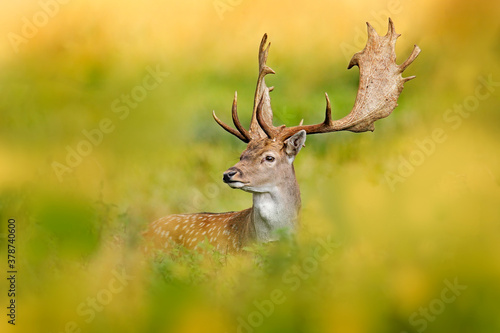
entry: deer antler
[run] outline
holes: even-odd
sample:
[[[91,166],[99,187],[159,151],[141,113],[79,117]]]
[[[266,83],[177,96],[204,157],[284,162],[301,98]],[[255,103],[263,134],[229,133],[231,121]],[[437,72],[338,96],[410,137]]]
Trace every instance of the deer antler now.
[[[267,87],[264,77],[268,74],[273,74],[275,73],[271,68],[266,65],[270,44],[269,42],[266,47],[267,39],[267,34],[264,34],[259,49],[259,74],[254,99],[254,103],[252,117],[249,131],[243,128],[238,118],[237,111],[237,96],[236,91],[233,102],[232,109],[232,114],[233,122],[237,130],[236,130],[222,122],[215,114],[213,110],[213,116],[216,122],[223,128],[230,133],[234,135],[244,142],[248,143],[249,142],[266,136],[266,135],[258,120],[258,116],[266,122],[272,124],[273,114],[270,103],[270,99],[269,92],[273,90],[273,87]],[[260,108],[259,112],[256,110]]]
[[[349,64],[348,69],[356,65],[360,70],[360,77],[358,91],[353,108],[349,114],[340,120],[333,120],[331,114],[331,104],[326,92],[326,110],[325,119],[322,123],[313,125],[301,125],[287,128],[283,125],[278,127],[272,125],[273,115],[270,103],[270,92],[274,87],[267,87],[264,79],[266,75],[275,72],[266,65],[270,43],[266,47],[267,39],[267,33],[263,36],[259,50],[259,75],[255,92],[252,118],[249,131],[244,129],[238,119],[236,105],[237,97],[235,92],[232,111],[233,122],[237,130],[232,128],[221,121],[213,114],[215,120],[220,126],[246,143],[266,136],[270,138],[278,138],[283,141],[301,130],[305,130],[307,134],[325,133],[345,130],[355,132],[373,131],[375,121],[389,116],[397,106],[397,100],[403,89],[404,83],[416,77],[414,76],[403,78],[401,74],[413,62],[420,52],[420,48],[416,44],[408,59],[400,65],[396,64],[395,44],[397,39],[400,35],[396,33],[393,21],[389,19],[388,33],[384,36],[379,36],[372,26],[367,22],[368,40],[364,49],[353,56]]]
[[[216,122],[223,128],[230,133],[234,135],[244,142],[248,143],[251,139],[251,137],[247,130],[243,128],[239,120],[237,113],[237,92],[235,92],[232,107],[232,116],[233,122],[237,130],[234,129],[224,123],[216,116],[215,112],[214,110],[212,114]]]
[[[277,128],[271,129],[280,139],[284,140],[301,130],[305,130],[307,134],[325,133],[345,130],[355,132],[374,131],[374,122],[390,115],[397,105],[397,100],[403,88],[404,83],[416,77],[414,76],[403,78],[400,74],[413,62],[420,52],[420,48],[415,45],[413,51],[407,60],[401,65],[396,65],[395,42],[400,35],[396,33],[393,22],[389,19],[388,33],[384,36],[379,36],[371,25],[367,22],[368,40],[364,49],[353,56],[349,64],[348,69],[356,65],[360,70],[360,78],[358,91],[354,106],[350,113],[340,120],[333,120],[331,114],[331,105],[327,94],[325,94],[327,105],[325,119],[321,124],[296,126],[282,129]]]

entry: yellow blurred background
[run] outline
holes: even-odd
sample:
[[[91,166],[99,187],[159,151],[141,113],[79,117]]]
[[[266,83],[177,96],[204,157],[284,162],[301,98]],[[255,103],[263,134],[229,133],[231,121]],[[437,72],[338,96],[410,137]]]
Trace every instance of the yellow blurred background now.
[[[227,0],[169,1],[27,0],[3,3],[0,18],[0,237],[2,259],[7,257],[7,220],[16,219],[17,305],[16,326],[10,325],[2,312],[1,332],[425,332],[499,332],[498,306],[500,298],[500,136],[497,127],[500,122],[500,3],[496,1],[406,0],[362,1],[263,1]],[[397,63],[404,61],[416,43],[423,51],[404,74],[418,77],[407,83],[392,116],[377,123],[375,133],[341,133],[310,137],[295,164],[303,200],[302,221],[297,247],[266,250],[261,262],[248,254],[223,260],[189,253],[151,262],[138,251],[139,235],[148,222],[168,213],[240,210],[251,206],[251,194],[230,189],[221,182],[221,173],[235,162],[245,146],[218,127],[211,117],[212,109],[227,122],[234,90],[238,91],[240,119],[248,127],[257,72],[257,51],[262,34],[267,33],[272,44],[268,63],[277,73],[267,81],[277,89],[271,94],[276,124],[318,123],[323,117],[325,91],[329,94],[337,119],[348,113],[356,97],[358,69],[345,70],[351,56],[365,46],[367,20],[383,35],[391,16],[398,32]],[[324,259],[311,266],[312,253],[330,240],[336,244]],[[2,277],[0,296],[1,311],[7,313],[9,286]],[[2,274],[7,276],[7,259],[3,259]],[[283,292],[273,301],[274,290]]]

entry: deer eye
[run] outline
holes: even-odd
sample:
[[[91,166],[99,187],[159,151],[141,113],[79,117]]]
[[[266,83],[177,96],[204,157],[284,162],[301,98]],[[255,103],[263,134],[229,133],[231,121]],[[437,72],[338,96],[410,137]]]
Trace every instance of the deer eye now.
[[[271,156],[267,156],[266,155],[265,160],[269,162],[273,162],[275,159],[275,157]]]

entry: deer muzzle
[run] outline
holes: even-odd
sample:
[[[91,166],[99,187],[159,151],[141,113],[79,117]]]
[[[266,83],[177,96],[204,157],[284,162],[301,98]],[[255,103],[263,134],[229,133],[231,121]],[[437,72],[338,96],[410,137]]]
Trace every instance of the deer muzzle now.
[[[244,186],[244,182],[239,178],[242,176],[242,171],[235,167],[230,167],[223,175],[223,181],[231,187],[234,188],[240,188]]]

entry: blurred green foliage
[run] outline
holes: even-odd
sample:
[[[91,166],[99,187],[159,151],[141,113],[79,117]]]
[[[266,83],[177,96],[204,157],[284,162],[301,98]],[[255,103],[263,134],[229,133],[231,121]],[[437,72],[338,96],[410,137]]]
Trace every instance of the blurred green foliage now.
[[[227,11],[217,12],[218,1],[91,1],[66,3],[24,43],[14,47],[8,34],[22,34],[24,16],[29,20],[43,8],[38,1],[5,4],[0,16],[0,51],[0,221],[16,218],[19,280],[17,327],[0,322],[1,332],[224,332],[499,332],[500,264],[500,191],[499,124],[500,41],[499,4],[491,1],[326,1],[304,2],[225,1]],[[363,22],[370,21],[380,34],[385,33],[387,13],[391,15],[401,36],[397,46],[398,64],[409,54],[414,43],[424,51],[404,75],[417,75],[417,79],[406,84],[397,109],[389,118],[377,123],[375,133],[311,136],[295,163],[303,203],[301,227],[297,240],[249,247],[244,255],[224,256],[207,246],[205,254],[180,249],[151,257],[142,255],[140,235],[148,223],[167,213],[240,210],[251,206],[250,194],[228,189],[221,181],[222,172],[236,162],[245,145],[220,129],[211,118],[212,109],[227,122],[234,90],[238,91],[239,113],[244,125],[248,127],[256,78],[258,41],[266,31],[272,43],[268,64],[278,73],[267,81],[277,89],[271,94],[276,124],[318,123],[323,118],[325,90],[332,100],[335,118],[343,117],[351,107],[357,91],[358,69],[345,70],[349,56],[343,53],[343,45],[360,51],[366,38]],[[447,281],[468,287],[451,302],[441,300]],[[169,74],[154,90],[145,88],[150,67]],[[109,291],[118,271],[131,277],[120,292]],[[318,247],[329,241],[336,245],[317,259]],[[7,304],[6,284],[0,283],[0,304]],[[435,129],[441,129],[445,140],[432,142]],[[0,248],[4,258],[7,238],[1,237]],[[92,321],[81,312],[93,308]],[[106,118],[110,125],[105,133],[101,125]],[[490,86],[480,83],[490,78]],[[137,96],[127,103],[126,96]]]

